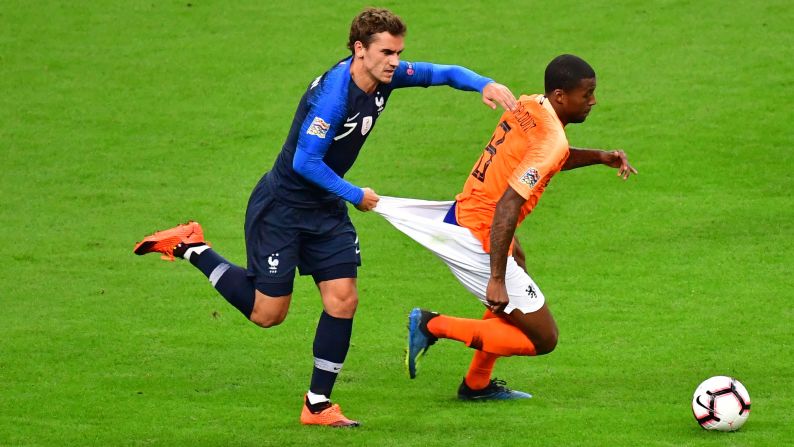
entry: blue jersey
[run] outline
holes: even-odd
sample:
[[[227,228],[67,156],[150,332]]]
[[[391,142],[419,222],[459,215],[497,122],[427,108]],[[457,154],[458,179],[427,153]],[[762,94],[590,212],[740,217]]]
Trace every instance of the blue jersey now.
[[[363,145],[384,109],[392,91],[397,88],[418,86],[449,85],[459,89],[481,91],[490,80],[462,67],[421,63],[401,62],[395,72],[391,83],[378,85],[372,94],[365,93],[353,81],[350,75],[351,57],[341,61],[310,84],[302,97],[295,114],[289,134],[270,172],[266,174],[266,180],[280,201],[296,207],[311,207],[344,199],[356,205],[363,199],[363,191],[358,187],[344,180],[344,175],[353,165]]]

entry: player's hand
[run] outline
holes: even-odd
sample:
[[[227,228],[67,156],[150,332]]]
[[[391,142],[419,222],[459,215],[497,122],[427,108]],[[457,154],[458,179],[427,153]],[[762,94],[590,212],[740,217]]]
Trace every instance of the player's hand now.
[[[371,188],[366,187],[362,188],[364,193],[363,198],[360,203],[355,206],[358,210],[366,212],[372,210],[377,204],[379,200],[379,197]]]
[[[487,286],[486,295],[487,306],[490,311],[496,314],[502,312],[509,302],[509,298],[504,280],[498,280],[491,278]]]
[[[611,167],[619,169],[618,170],[617,176],[621,177],[625,180],[628,179],[631,174],[637,174],[638,172],[629,162],[625,153],[623,150],[607,151],[607,159],[604,164]]]
[[[504,85],[495,82],[491,82],[483,88],[482,95],[482,101],[492,109],[497,109],[497,104],[505,110],[511,111],[515,109],[517,102],[515,97],[511,91]]]

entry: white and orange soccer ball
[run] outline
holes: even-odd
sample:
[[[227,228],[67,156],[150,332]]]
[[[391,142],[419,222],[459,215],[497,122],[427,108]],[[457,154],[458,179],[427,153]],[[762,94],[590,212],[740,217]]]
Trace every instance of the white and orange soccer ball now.
[[[697,422],[706,430],[729,431],[738,430],[746,421],[749,416],[751,403],[750,397],[746,389],[737,379],[726,376],[715,376],[704,381],[695,390],[692,401],[692,411]]]

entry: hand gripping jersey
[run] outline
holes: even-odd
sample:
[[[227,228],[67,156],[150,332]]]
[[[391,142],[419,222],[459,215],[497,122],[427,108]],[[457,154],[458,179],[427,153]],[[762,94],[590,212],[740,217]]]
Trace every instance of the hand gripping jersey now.
[[[481,91],[490,80],[462,67],[400,61],[390,84],[380,84],[371,95],[358,88],[350,75],[351,58],[345,58],[309,85],[297,108],[288,137],[266,180],[280,201],[296,207],[309,208],[343,199],[355,204],[359,203],[363,196],[362,190],[342,178],[355,161],[363,144],[372,130],[392,91],[397,88],[417,86],[450,85],[458,89]]]
[[[507,111],[503,114],[499,124],[481,156],[474,166],[462,192],[456,196],[456,219],[460,225],[469,228],[482,243],[485,252],[490,252],[490,232],[496,205],[508,187],[512,188],[526,200],[519,213],[518,224],[532,211],[550,180],[563,166],[569,155],[569,145],[562,125],[548,99],[541,95],[520,96],[518,106],[514,112]]]

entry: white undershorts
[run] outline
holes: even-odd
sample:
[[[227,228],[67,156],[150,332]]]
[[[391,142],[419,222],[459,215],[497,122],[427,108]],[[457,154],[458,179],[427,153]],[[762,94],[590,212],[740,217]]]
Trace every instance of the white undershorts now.
[[[465,288],[475,295],[482,303],[488,305],[485,295],[490,276],[490,255],[483,250],[482,245],[467,228],[442,221],[454,202],[450,201],[431,201],[381,196],[375,211],[380,214],[398,229],[439,257],[448,267]],[[544,295],[532,279],[516,262],[512,256],[507,258],[506,275],[506,286],[510,301],[503,312],[510,313],[515,308],[524,313],[534,312],[541,308],[545,301]]]

